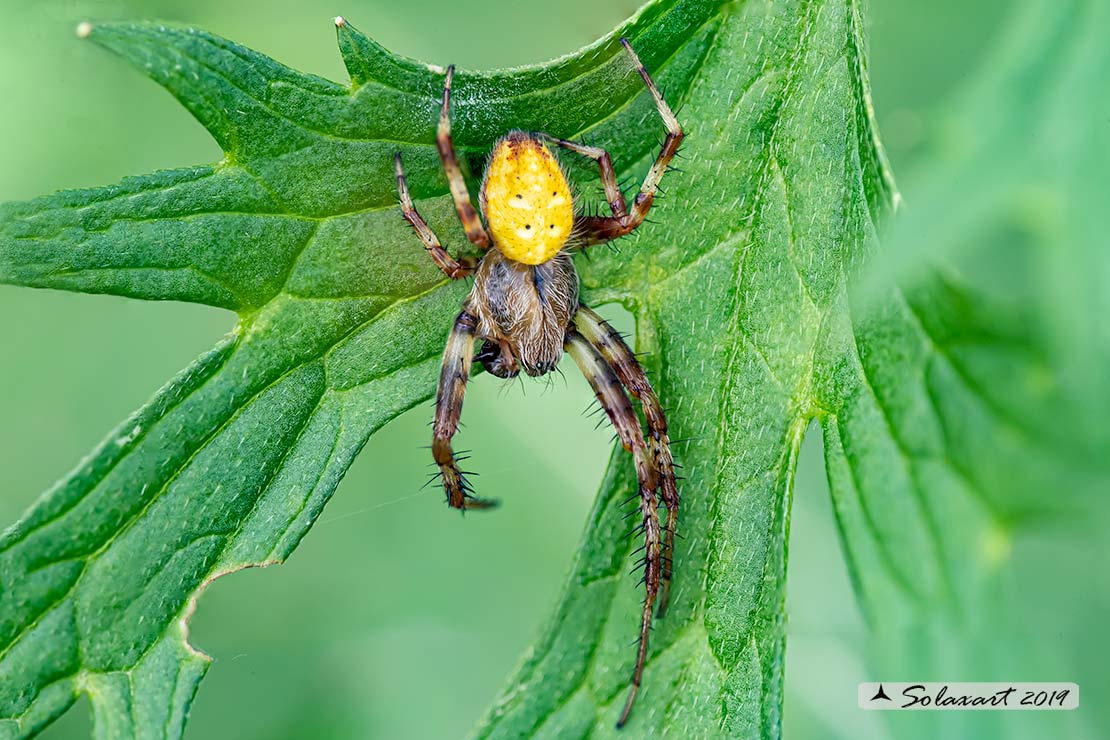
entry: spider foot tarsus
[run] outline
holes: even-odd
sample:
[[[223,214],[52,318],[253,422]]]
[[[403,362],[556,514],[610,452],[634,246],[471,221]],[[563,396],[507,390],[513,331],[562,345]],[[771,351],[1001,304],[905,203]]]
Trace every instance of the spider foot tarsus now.
[[[499,506],[499,501],[481,498],[474,495],[472,486],[467,478],[467,474],[458,468],[456,459],[451,455],[448,447],[445,462],[440,462],[437,453],[437,462],[439,466],[439,471],[449,506],[462,510],[490,509]]]
[[[641,685],[647,654],[655,604],[659,593],[662,567],[660,528],[657,508],[658,502],[654,491],[647,490],[641,485],[641,512],[643,517],[644,553],[640,564],[633,569],[633,573],[642,568],[643,575],[639,583],[646,590],[641,613],[641,623],[636,662],[627,699],[616,725],[619,729],[626,724],[629,718]]]

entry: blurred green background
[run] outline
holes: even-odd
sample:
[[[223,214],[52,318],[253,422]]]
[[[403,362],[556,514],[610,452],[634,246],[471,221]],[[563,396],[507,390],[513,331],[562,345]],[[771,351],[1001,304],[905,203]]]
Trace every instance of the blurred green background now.
[[[450,738],[463,736],[490,703],[554,606],[608,454],[610,433],[580,415],[592,396],[574,372],[565,379],[504,386],[490,376],[477,379],[468,396],[460,447],[474,448],[481,493],[503,499],[501,511],[461,518],[444,507],[438,487],[424,489],[430,404],[404,415],[371,440],[313,530],[286,566],[236,574],[211,586],[191,624],[191,642],[216,658],[195,700],[188,738]],[[332,2],[172,0],[0,0],[0,200],[26,199],[58,189],[106,184],[126,175],[217,160],[220,150],[168,94],[111,55],[74,38],[73,27],[83,19],[162,19],[204,27],[306,71],[345,80],[330,19],[340,13],[393,51],[441,64],[490,67],[542,61],[587,43],[636,10],[633,0],[498,1],[407,0],[404,7],[378,0]],[[0,287],[0,525],[9,523],[123,417],[233,326],[232,314],[201,307]],[[799,472],[791,528],[785,733],[787,737],[900,738],[879,716],[855,709],[855,682],[874,679],[865,666],[866,635],[840,554],[816,435],[809,436]],[[1010,3],[871,0],[871,71],[877,115],[896,174],[904,184],[929,163],[928,141],[949,98],[981,65]],[[84,701],[46,732],[46,738],[88,737],[90,722]],[[1088,673],[997,677],[1018,680],[1086,680]],[[602,313],[629,327],[628,315],[609,306]],[[1074,619],[1056,638],[1076,645]],[[1075,589],[1076,582],[1055,581],[1060,593]],[[1093,628],[1103,612],[1096,607],[1086,618]],[[1060,554],[1050,548],[1034,555],[1052,560]],[[1089,596],[1105,608],[1106,594]]]

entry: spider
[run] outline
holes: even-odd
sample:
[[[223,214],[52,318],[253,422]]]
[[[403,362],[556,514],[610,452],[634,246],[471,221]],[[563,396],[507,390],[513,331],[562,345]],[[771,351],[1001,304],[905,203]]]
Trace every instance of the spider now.
[[[400,154],[395,155],[395,171],[403,217],[412,225],[436,265],[453,280],[473,275],[474,285],[448,336],[438,385],[432,449],[449,505],[460,510],[489,508],[496,503],[474,496],[450,444],[457,429],[471,364],[477,360],[494,376],[513,379],[522,370],[532,377],[553,371],[565,350],[575,360],[612,423],[624,448],[632,454],[638,478],[645,590],[637,653],[629,693],[616,727],[626,724],[641,684],[655,603],[661,617],[667,607],[679,499],[664,411],[635,355],[617,331],[578,299],[579,280],[570,253],[629,234],[642,224],[653,202],[659,184],[685,133],[626,38],[620,40],[652,97],[667,131],[661,151],[628,209],[607,151],[540,133],[512,131],[495,143],[484,173],[479,196],[480,215],[473,206],[453,146],[450,129],[450,101],[454,66],[446,71],[436,140],[456,210],[469,241],[485,252],[480,258],[452,258],[415,208],[407,186]],[[577,214],[570,186],[548,143],[597,161],[612,216]],[[648,426],[645,436],[628,395],[639,400]],[[660,523],[660,503],[665,510],[665,523]],[[476,356],[475,339],[484,341]]]

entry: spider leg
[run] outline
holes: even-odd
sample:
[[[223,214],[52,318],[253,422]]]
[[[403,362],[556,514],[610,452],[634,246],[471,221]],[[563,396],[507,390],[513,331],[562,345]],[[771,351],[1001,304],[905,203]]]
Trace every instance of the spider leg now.
[[[462,510],[496,507],[496,502],[475,497],[470,492],[469,485],[458,467],[451,445],[451,440],[458,427],[467,382],[473,358],[477,319],[465,310],[457,316],[446,345],[437,393],[432,450],[435,461],[438,466],[449,506]]]
[[[458,162],[451,137],[450,110],[450,97],[455,66],[451,65],[447,69],[443,93],[442,102],[436,137],[437,147],[442,160],[458,216],[470,241],[484,250],[489,248],[491,240],[477,212],[471,202],[469,192]]]
[[[623,217],[627,215],[627,208],[624,196],[616,177],[609,153],[604,149],[557,138],[542,133],[543,138],[560,147],[595,160],[598,164],[600,171],[600,176],[613,216],[618,217]]]
[[[628,697],[617,726],[623,726],[629,716],[641,683],[647,653],[653,610],[659,589],[661,573],[661,544],[656,492],[659,484],[658,474],[651,462],[638,419],[614,370],[588,341],[573,328],[567,331],[564,346],[592,387],[599,402],[609,417],[625,449],[632,453],[639,483],[640,508],[644,538],[644,581],[646,592],[642,610],[638,652]]]
[[[404,218],[411,224],[437,266],[450,278],[457,279],[472,275],[476,266],[475,260],[465,257],[460,260],[454,260],[442,246],[438,238],[425,221],[416,210],[407,186],[400,153],[396,153],[394,158],[398,192]]]
[[[481,349],[475,357],[476,361],[481,362],[486,370],[497,377],[507,379],[516,378],[520,371],[519,366],[506,341],[485,340]]]
[[[659,154],[636,195],[630,212],[609,217],[590,216],[579,218],[578,228],[586,245],[603,243],[631,233],[643,222],[654,201],[660,182],[684,137],[684,133],[678,121],[627,40],[622,38],[621,43],[632,58],[637,70],[653,98],[659,113],[667,129],[667,134]],[[608,194],[609,188],[607,183],[606,188]]]
[[[658,615],[662,616],[667,608],[672,574],[674,542],[679,506],[679,498],[666,418],[658,399],[635,355],[617,331],[596,313],[581,303],[574,319],[576,329],[614,370],[618,378],[631,395],[641,402],[649,431],[647,441],[654,465],[660,475],[660,496],[667,510],[667,519],[663,531],[664,538]]]

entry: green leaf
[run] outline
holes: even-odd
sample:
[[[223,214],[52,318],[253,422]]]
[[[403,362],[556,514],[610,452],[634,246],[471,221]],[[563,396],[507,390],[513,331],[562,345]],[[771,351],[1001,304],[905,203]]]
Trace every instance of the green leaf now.
[[[1096,201],[1110,186],[1110,151],[1104,126],[1110,105],[1100,92],[1110,70],[1110,54],[1098,30],[1110,23],[1110,7],[1085,0],[1026,0],[1016,5],[976,74],[954,93],[922,145],[923,158],[916,176],[902,178],[909,208],[890,224],[882,253],[856,291],[857,303],[879,305],[876,315],[856,330],[876,403],[856,406],[890,428],[893,445],[883,467],[866,463],[874,437],[849,434],[842,446],[826,428],[826,454],[837,514],[853,578],[874,631],[867,638],[874,675],[915,675],[920,680],[992,680],[999,676],[1065,676],[1088,687],[1102,682],[1102,664],[1085,656],[1105,654],[1100,632],[1107,597],[1088,574],[1105,568],[1110,515],[1105,493],[1110,489],[1110,439],[1104,417],[1110,401],[1106,372],[1110,343],[1104,320],[1110,264],[1105,238],[1110,220]],[[1102,737],[1108,718],[1096,711],[1084,717],[969,712],[957,721],[934,714],[888,720],[892,735],[901,738],[974,738]],[[900,518],[888,514],[894,480],[918,499]],[[906,300],[899,314],[883,308],[891,277],[901,278]],[[910,543],[914,508],[930,521]],[[902,338],[914,329],[926,341],[917,347]]]
[[[964,546],[1011,523],[996,480],[975,464],[976,448],[1024,426],[988,382],[1013,366],[1041,368],[1022,331],[948,270],[902,291],[886,282],[876,298],[850,289],[877,249],[877,225],[895,197],[870,109],[861,12],[851,0],[733,3],[657,0],[600,42],[544,66],[456,76],[455,139],[473,175],[493,140],[511,128],[540,129],[607,147],[624,173],[642,176],[658,144],[654,111],[615,39],[628,35],[690,131],[683,171],[668,176],[651,224],[618,252],[597,250],[579,261],[589,302],[621,301],[636,314],[638,348],[647,353],[686,475],[672,609],[656,626],[644,689],[626,735],[778,737],[781,723],[785,577],[791,489],[799,447],[812,422],[820,423],[844,544],[866,611],[877,619],[935,602],[965,604],[981,585],[952,566]],[[350,86],[297,73],[257,53],[199,31],[143,24],[93,25],[90,38],[143,69],[191,111],[226,151],[220,164],[138,177],[104,189],[64,193],[0,209],[0,280],[13,284],[206,303],[238,311],[237,329],[119,428],[0,539],[0,735],[30,736],[87,692],[103,737],[178,737],[207,659],[187,645],[186,621],[203,586],[225,572],[283,560],[303,537],[370,433],[432,393],[442,342],[466,286],[445,284],[395,210],[391,158],[402,150],[420,209],[448,245],[462,244],[432,140],[442,73],[388,53],[346,23],[337,29]],[[627,576],[631,545],[621,503],[634,491],[629,463],[618,449],[597,501],[565,596],[544,636],[478,730],[479,737],[611,735],[629,677],[639,603]],[[594,183],[594,168],[568,161],[576,182]]]
[[[98,734],[107,737],[177,737],[208,658],[188,647],[185,630],[196,596],[213,578],[245,567],[282,561],[300,541],[371,432],[432,392],[446,330],[466,287],[446,284],[397,214],[391,164],[394,151],[404,151],[414,194],[428,220],[454,244],[458,235],[432,138],[442,73],[390,55],[346,23],[338,28],[340,46],[354,82],[348,87],[298,73],[263,56],[203,32],[148,24],[92,25],[90,39],[137,65],[171,92],[205,125],[226,152],[221,163],[130,179],[109,188],[62,193],[0,210],[0,280],[13,284],[206,303],[236,310],[241,318],[232,335],[164,388],[2,536],[0,556],[0,733],[13,736],[32,735],[86,692],[92,700]],[[487,74],[459,73],[456,84],[456,141],[473,166],[496,137],[513,127],[542,128],[568,137],[623,109],[643,89],[616,40],[628,34],[673,90],[687,88],[703,54],[718,3],[656,3],[598,44],[542,68]],[[623,115],[629,135],[614,152],[630,163],[651,147],[656,131],[632,123],[638,105]]]

